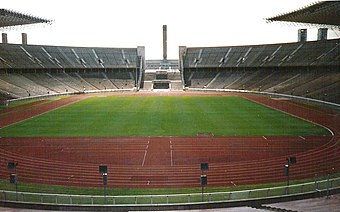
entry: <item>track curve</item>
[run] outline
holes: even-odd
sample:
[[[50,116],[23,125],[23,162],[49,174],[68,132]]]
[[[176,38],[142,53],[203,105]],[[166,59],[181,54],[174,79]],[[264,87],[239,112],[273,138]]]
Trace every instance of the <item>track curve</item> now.
[[[244,95],[239,95],[250,100],[310,121],[328,128],[333,132],[334,136],[290,136],[286,137],[276,136],[240,137],[172,137],[123,137],[113,138],[109,137],[85,138],[0,138],[0,169],[5,170],[0,173],[0,179],[8,179],[10,172],[7,168],[7,162],[12,160],[18,162],[18,175],[21,182],[27,182],[58,185],[93,187],[102,187],[102,181],[101,176],[98,172],[98,164],[108,164],[108,187],[150,188],[171,187],[199,187],[200,162],[209,162],[208,181],[209,186],[230,186],[285,181],[283,174],[283,166],[286,162],[286,156],[296,156],[298,163],[290,168],[290,179],[300,179],[339,172],[340,156],[340,119],[338,115],[332,112],[290,101],[277,100],[260,96]],[[69,104],[85,97],[78,96],[71,100],[59,102]],[[54,102],[49,109],[41,110],[41,113],[60,107]],[[7,114],[6,116],[20,117],[20,112]],[[17,118],[13,118],[14,123],[21,120]],[[5,126],[4,121],[0,122],[1,126]],[[217,95],[213,93],[203,95]]]

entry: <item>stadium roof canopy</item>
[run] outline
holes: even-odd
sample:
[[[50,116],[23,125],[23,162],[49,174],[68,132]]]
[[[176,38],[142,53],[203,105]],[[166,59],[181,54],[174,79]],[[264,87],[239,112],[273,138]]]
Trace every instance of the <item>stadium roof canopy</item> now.
[[[36,17],[29,15],[20,13],[5,9],[0,9],[0,28],[12,27],[26,25],[31,24],[44,23],[48,24],[52,22],[53,21],[45,19],[37,17]]]
[[[271,18],[265,18],[269,22],[280,21],[284,22],[305,23],[314,25],[331,26],[335,26],[340,27],[340,1],[323,1],[321,2],[317,2],[302,8],[296,10],[292,12],[285,13]]]

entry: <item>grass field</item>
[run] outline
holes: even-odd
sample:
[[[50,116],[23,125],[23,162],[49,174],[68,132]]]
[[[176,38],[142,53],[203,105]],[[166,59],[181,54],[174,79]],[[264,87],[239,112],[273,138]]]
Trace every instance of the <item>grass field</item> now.
[[[109,97],[93,97],[13,125],[0,130],[0,137],[80,137],[103,136],[194,136],[200,133],[211,133],[216,136],[250,136],[279,135],[283,136],[296,135],[329,135],[328,131],[324,128],[244,99],[239,97],[205,96],[130,96],[123,97],[117,96]]]

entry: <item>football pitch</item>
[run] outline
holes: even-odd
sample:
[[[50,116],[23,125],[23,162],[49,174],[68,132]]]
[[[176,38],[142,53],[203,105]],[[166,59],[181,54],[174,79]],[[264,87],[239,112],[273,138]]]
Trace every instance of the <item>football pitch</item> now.
[[[328,131],[324,128],[289,115],[239,97],[231,96],[110,96],[106,97],[92,97],[21,122],[4,128],[0,130],[0,137],[90,137],[123,136],[194,136],[207,133],[216,136],[280,136],[329,135]]]

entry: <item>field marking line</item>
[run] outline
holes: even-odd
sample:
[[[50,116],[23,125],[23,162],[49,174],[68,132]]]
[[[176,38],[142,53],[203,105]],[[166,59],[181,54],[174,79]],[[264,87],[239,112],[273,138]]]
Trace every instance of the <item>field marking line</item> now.
[[[262,139],[268,140],[265,136],[261,136],[264,138]]]
[[[329,111],[319,110],[317,110],[319,109],[314,107],[314,106],[303,105],[305,104],[301,105],[303,104],[298,104],[295,102],[289,101],[285,102],[288,104],[295,105],[298,107],[300,107],[304,109],[306,109],[319,113],[324,114],[329,116],[333,116],[338,114],[331,114],[331,111],[327,112]]]
[[[141,166],[142,164],[142,168],[144,166],[146,158],[147,152],[150,142],[150,136],[148,136],[148,142],[146,146],[146,148],[144,154],[143,160]]]
[[[66,103],[66,104],[58,106],[59,107],[52,108],[52,109],[38,114],[27,118],[25,119],[23,119],[17,122],[15,122],[11,124],[1,127],[0,128],[1,129],[17,124],[23,122],[27,120],[33,119],[33,118],[41,116],[45,114],[56,110],[70,105],[86,99],[88,98],[88,97],[86,98],[80,98],[74,101]],[[31,109],[36,108],[34,107],[36,106],[30,108],[27,110]],[[45,104],[51,103],[52,105],[52,102],[49,102]],[[37,105],[36,107],[40,106],[42,105],[40,104],[41,105]],[[68,97],[71,98],[73,97]],[[57,99],[56,101],[58,101]],[[53,102],[55,102],[54,100]],[[43,105],[45,105],[44,103]]]
[[[142,168],[144,166],[146,158],[147,152],[147,150],[145,150],[144,157],[142,163]]]
[[[298,137],[305,141],[307,139],[305,137],[301,136]]]
[[[173,166],[173,152],[174,151],[170,150],[171,162],[171,166]]]
[[[170,161],[172,167],[173,165],[173,149],[172,151],[173,148],[171,140],[171,135],[170,137],[170,142],[169,140],[170,146]]]

